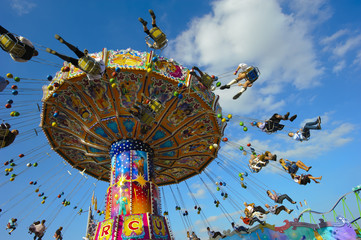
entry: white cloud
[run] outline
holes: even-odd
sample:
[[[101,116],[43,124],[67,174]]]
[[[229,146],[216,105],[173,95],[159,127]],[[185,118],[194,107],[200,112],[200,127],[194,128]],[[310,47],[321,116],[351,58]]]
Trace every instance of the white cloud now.
[[[323,128],[322,130],[318,131],[311,131],[311,139],[307,142],[303,142],[299,143],[299,142],[294,143],[293,148],[285,151],[276,152],[282,156],[286,156],[289,158],[315,158],[322,155],[326,152],[341,146],[353,140],[349,135],[353,131],[357,128],[355,125],[348,123],[344,123],[333,129],[327,129]]]
[[[321,119],[321,121],[322,125],[327,124],[329,122],[330,116],[335,112],[326,112],[328,113],[324,113],[321,117],[320,115]],[[318,116],[315,116],[315,117],[307,119],[305,119],[300,123],[299,128],[302,128],[305,124],[309,122],[313,122],[317,120]]]
[[[361,51],[358,51],[357,55],[353,62],[353,64],[359,67],[361,67]]]
[[[361,45],[361,35],[357,35],[353,37],[351,37],[348,39],[343,43],[338,44],[333,50],[333,54],[337,57],[342,57],[348,52],[356,48]]]
[[[303,126],[307,122],[315,121],[318,117],[316,116],[312,118],[303,120],[301,124],[298,127],[290,128],[286,125],[287,130],[273,134],[274,138],[269,138],[266,140],[259,140],[253,139],[251,134],[247,134],[245,137],[241,138],[234,137],[238,139],[237,142],[231,142],[231,137],[229,137],[230,140],[223,146],[219,157],[225,157],[228,159],[232,159],[239,154],[238,146],[243,146],[245,150],[249,150],[246,143],[251,143],[257,152],[264,152],[269,150],[273,153],[278,155],[278,158],[286,158],[293,160],[307,158],[316,158],[329,151],[340,147],[353,140],[353,139],[350,135],[356,128],[356,126],[350,123],[344,122],[340,122],[333,117],[334,112],[326,112],[321,116],[322,124],[322,130],[311,130],[311,139],[307,142],[297,142],[287,136],[288,131],[295,131]],[[246,161],[242,160],[239,164],[241,164],[243,168],[247,168],[248,161],[246,156]]]
[[[293,1],[289,1],[290,8],[294,11],[297,18],[302,18],[304,23],[307,24],[311,25],[311,27],[316,25],[322,23],[328,19],[329,19],[332,14],[332,13],[331,9],[327,6],[328,0],[304,0],[300,1],[294,0]]]
[[[332,35],[328,37],[323,38],[321,41],[322,44],[326,45],[331,43],[343,36],[347,33],[350,32],[346,29],[342,29],[338,31]]]
[[[361,35],[353,31],[346,29],[341,29],[335,33],[330,36],[326,37],[320,41],[324,46],[323,51],[330,53],[331,59],[333,59],[337,62],[335,63],[332,69],[333,72],[337,73],[344,69],[348,64],[349,58],[353,58],[352,63],[353,65],[360,66],[361,64],[361,52],[357,50],[361,47]]]
[[[11,7],[15,10],[16,14],[20,16],[26,14],[30,13],[31,10],[35,7],[36,7],[36,4],[32,2],[25,0],[11,0]]]
[[[346,61],[344,60],[339,61],[337,64],[335,64],[333,68],[333,72],[337,73],[343,70],[346,66]]]
[[[197,191],[195,192],[192,191],[193,195],[196,199],[204,198],[206,193],[205,189],[204,188],[201,184],[197,183],[196,184],[192,184],[191,189],[191,190],[193,189]],[[191,193],[189,193],[188,194],[191,198]]]
[[[257,108],[281,107],[284,102],[278,102],[274,95],[280,93],[285,86],[291,84],[300,89],[316,86],[320,84],[318,78],[323,72],[316,57],[312,40],[310,36],[310,24],[306,24],[311,17],[302,12],[303,6],[294,7],[300,12],[284,13],[277,0],[262,1],[258,0],[219,0],[212,3],[212,12],[191,21],[188,30],[183,32],[175,39],[170,42],[167,51],[172,52],[172,56],[185,64],[202,66],[212,74],[222,73],[234,70],[241,61],[259,67],[261,75],[253,87],[247,90],[238,101],[242,101],[242,109],[238,109],[238,102],[232,101],[232,97],[240,88],[233,86],[231,90],[217,91],[221,98],[221,103],[226,111],[237,110],[247,114]],[[319,12],[322,1],[316,1],[321,3],[314,5],[312,16]],[[230,81],[233,77],[222,79],[223,84]],[[260,89],[267,95],[257,94]]]
[[[260,94],[265,95],[269,95],[274,94],[272,95],[282,92],[282,85],[280,84],[278,85],[274,84],[272,85],[267,85],[266,87],[262,87],[262,88],[258,90]]]
[[[228,219],[230,215],[231,216],[237,216],[243,212],[240,210],[238,211],[237,211],[227,214],[223,214],[225,213],[215,216],[211,216],[206,219],[206,222],[212,223],[218,221],[227,217]],[[202,225],[200,224],[204,225],[202,221],[198,220],[196,221],[195,222],[196,225]],[[204,232],[204,230],[206,231],[205,227],[203,231],[202,229],[201,232]]]
[[[241,89],[239,88],[221,91],[216,91],[215,94],[220,95],[220,101],[221,105],[224,109],[223,111],[225,112],[243,114],[248,114],[254,112],[255,110],[260,111],[264,111],[271,112],[275,110],[280,108],[285,105],[285,101],[278,98],[270,93],[274,89],[278,91],[276,86],[270,86],[265,88],[261,88],[261,91],[267,92],[270,94],[261,95],[263,94],[257,94],[258,89],[248,88],[246,92],[237,100],[232,99],[235,94]]]

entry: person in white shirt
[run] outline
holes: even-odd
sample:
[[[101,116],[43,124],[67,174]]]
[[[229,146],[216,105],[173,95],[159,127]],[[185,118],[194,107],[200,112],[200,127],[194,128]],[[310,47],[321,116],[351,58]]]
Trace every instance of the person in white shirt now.
[[[257,67],[249,66],[244,63],[242,63],[241,62],[234,73],[235,76],[238,72],[238,77],[234,79],[227,84],[220,87],[221,90],[228,89],[229,89],[232,84],[238,83],[238,86],[242,86],[242,88],[233,98],[234,100],[238,98],[242,95],[242,93],[246,91],[248,87],[252,87],[254,82],[258,79],[259,75],[259,71]],[[246,79],[246,83],[239,83],[242,79]]]
[[[289,201],[290,203],[295,204],[296,204],[296,201],[294,201],[286,194],[282,194],[276,193],[273,189],[273,194],[270,190],[266,190],[268,191],[266,192],[269,198],[271,198],[275,203],[279,203],[282,204],[285,199]]]
[[[192,240],[191,236],[189,231],[187,231],[187,240]]]
[[[34,240],[38,239],[36,240],[41,240],[44,235],[46,229],[45,224],[46,220],[42,220],[40,224],[37,224],[33,227],[35,227],[34,234],[35,234],[34,239]]]
[[[257,173],[258,172],[265,166],[269,163],[270,160],[276,161],[277,159],[277,155],[275,154],[273,154],[268,151],[266,151],[266,152],[257,156],[253,155],[252,153],[251,158],[249,161],[249,167],[254,171]]]
[[[269,212],[265,210],[260,206],[255,206],[255,204],[254,203],[248,204],[245,202],[244,203],[245,208],[244,212],[247,218],[248,217],[252,217],[253,214],[257,212],[264,214],[268,214]]]
[[[292,213],[293,210],[291,208],[291,210],[287,208],[283,205],[279,206],[277,205],[271,206],[267,204],[265,204],[265,205],[269,212],[275,215],[277,215],[282,211],[284,211],[288,213],[288,214]]]
[[[249,166],[252,171],[256,173],[259,172],[262,168],[263,167],[267,165],[269,161],[261,161],[258,156],[256,156],[252,154],[251,157],[251,159],[249,161]]]
[[[223,235],[219,232],[216,232],[209,229],[211,228],[207,227],[207,231],[210,238],[215,238],[219,236],[222,238],[223,238],[227,237]]]
[[[0,47],[6,52],[8,52],[13,60],[19,62],[26,62],[30,60],[33,56],[37,56],[38,52],[34,47],[30,40],[26,39],[25,37],[19,36],[15,36],[6,29],[4,27],[0,26]]]
[[[293,133],[293,132],[288,133],[288,136],[293,138],[294,140],[302,142],[303,141],[308,141],[310,137],[310,130],[321,130],[321,117],[317,117],[319,118],[317,120],[313,122],[309,122],[305,124],[303,128],[302,128],[296,132]]]

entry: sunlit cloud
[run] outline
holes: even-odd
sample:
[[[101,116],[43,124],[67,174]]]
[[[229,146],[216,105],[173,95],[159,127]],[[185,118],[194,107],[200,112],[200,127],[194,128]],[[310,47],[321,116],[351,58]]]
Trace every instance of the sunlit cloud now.
[[[21,16],[27,14],[31,12],[31,10],[37,6],[37,4],[33,2],[25,0],[11,0],[11,6],[17,15]]]
[[[192,184],[191,189],[191,190],[195,190],[195,192],[192,191],[192,193],[188,193],[189,196],[191,197],[192,194],[197,199],[205,198],[206,194],[206,192],[204,188],[201,184],[197,183],[196,184]]]
[[[211,13],[192,20],[188,29],[178,35],[176,39],[171,40],[168,49],[176,59],[192,66],[197,64],[210,74],[231,73],[227,77],[220,79],[224,84],[235,78],[232,73],[241,61],[259,67],[261,75],[257,82],[242,95],[240,100],[235,101],[231,98],[240,90],[236,85],[225,91],[215,91],[221,98],[220,102],[226,111],[235,111],[243,113],[250,113],[256,109],[271,110],[282,107],[285,103],[277,99],[276,95],[284,91],[285,87],[292,85],[299,89],[309,88],[320,84],[319,76],[323,74],[323,70],[316,56],[314,44],[310,34],[311,24],[306,24],[309,19],[314,19],[321,10],[324,1],[306,1],[313,5],[312,12],[304,11],[306,5],[300,4],[292,6],[295,12],[288,14],[284,13],[278,1],[274,0],[267,1],[255,0],[225,0],[212,2],[213,9]],[[242,108],[236,106],[241,102]]]
[[[329,53],[332,59],[336,62],[332,70],[333,72],[338,73],[344,69],[345,69],[348,64],[348,58],[354,59],[349,63],[360,66],[361,62],[360,58],[361,54],[358,50],[361,46],[361,34],[355,32],[348,29],[341,29],[336,32],[330,36],[324,38],[319,42],[324,46],[323,49],[324,51]]]

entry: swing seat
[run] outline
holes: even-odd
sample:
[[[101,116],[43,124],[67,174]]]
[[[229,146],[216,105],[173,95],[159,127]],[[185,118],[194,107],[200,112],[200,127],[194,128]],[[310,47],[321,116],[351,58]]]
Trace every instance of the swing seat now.
[[[0,139],[3,139],[9,134],[10,130],[8,129],[0,129]]]
[[[132,115],[136,118],[143,124],[147,125],[151,125],[154,121],[154,111],[149,107],[151,106],[145,105],[140,105],[135,108],[138,109],[139,114],[136,115],[138,116]]]
[[[143,113],[140,119],[140,122],[147,125],[151,125],[153,123],[154,119],[154,118],[151,113],[150,113],[146,111],[146,112]]]
[[[150,30],[150,34],[149,34],[152,39],[157,42],[164,42],[166,40],[166,36],[158,27],[154,27]]]
[[[156,113],[163,109],[163,106],[159,102],[155,100],[151,100],[149,103],[149,107],[153,110],[151,111],[155,111],[153,112]]]
[[[251,67],[251,69],[250,67],[248,71],[247,69],[246,76],[247,80],[251,81],[252,82],[256,81],[258,78],[260,74],[259,69],[256,67]]]
[[[26,52],[26,50],[23,44],[17,40],[18,41],[14,41],[8,34],[4,34],[0,36],[0,44],[3,49],[10,54],[15,55],[13,56],[19,57],[23,56]]]
[[[267,133],[272,133],[276,132],[280,130],[283,130],[284,126],[283,124],[276,123],[272,121],[266,121],[266,128],[265,128]]]
[[[93,58],[89,56],[83,56],[85,57],[81,57],[78,61],[78,64],[81,69],[85,72],[89,74],[95,75],[99,75],[101,72],[101,68],[99,63]]]
[[[253,169],[250,165],[249,168],[252,173],[257,173],[262,169]]]
[[[146,42],[150,45],[155,49],[164,49],[167,45],[168,40],[167,39],[166,35],[157,27],[153,27],[149,32],[149,36],[146,37]],[[152,39],[153,41],[149,40]]]
[[[210,88],[212,85],[214,80],[211,76],[206,73],[205,72],[201,79],[202,84],[208,88]]]

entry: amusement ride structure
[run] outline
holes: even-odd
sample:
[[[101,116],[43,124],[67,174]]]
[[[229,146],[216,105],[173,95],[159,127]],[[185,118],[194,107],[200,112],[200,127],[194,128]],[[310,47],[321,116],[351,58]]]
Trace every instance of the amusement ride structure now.
[[[277,163],[276,156],[267,151],[258,151],[249,143],[240,147],[238,143],[233,143],[223,136],[225,128],[232,115],[223,118],[222,109],[213,90],[221,85],[215,77],[202,72],[196,67],[189,69],[174,60],[156,54],[156,50],[162,50],[167,44],[166,35],[154,25],[145,41],[155,51],[142,52],[131,49],[119,50],[104,50],[96,53],[83,53],[66,42],[57,34],[56,39],[68,45],[79,57],[79,65],[66,61],[54,77],[48,76],[49,84],[43,87],[43,93],[40,125],[52,149],[74,168],[99,180],[109,183],[105,196],[104,215],[104,219],[96,223],[96,227],[87,233],[86,239],[93,240],[150,239],[159,240],[175,239],[167,217],[168,213],[162,209],[160,187],[169,185],[178,184],[204,172],[214,184],[224,201],[228,198],[226,183],[213,179],[211,170],[205,169],[214,160],[231,176],[235,175],[239,189],[247,189],[247,181],[252,181],[252,176],[273,161]],[[325,214],[334,211],[335,207],[349,194],[354,192],[361,215],[358,196],[361,186],[357,186],[349,193],[342,196],[331,210],[323,213],[305,209],[292,221],[285,220],[285,225],[278,227],[269,224],[264,221],[266,213],[257,216],[260,224],[255,226],[242,219],[249,228],[226,230],[211,239],[272,239],[276,240],[296,239],[357,239],[354,227],[359,230],[359,217],[350,222],[346,218],[346,210],[344,216],[337,216],[334,223],[328,222],[323,218],[317,223],[305,223],[302,217],[305,213]],[[226,168],[216,158],[221,159],[228,154],[232,160],[239,159],[230,153],[221,153],[220,148],[221,142],[242,152],[239,156],[250,154],[250,164],[243,164],[251,169],[251,173],[237,167]],[[252,67],[243,72],[249,88],[259,75],[258,68]],[[8,33],[1,35],[1,44],[7,46],[10,52],[16,45]],[[10,181],[14,181],[17,175],[12,173],[15,162],[6,161],[6,176],[11,175]],[[223,206],[201,178],[205,186],[212,196],[215,206],[224,211]],[[88,73],[99,67],[98,63],[102,63],[105,70],[95,76]],[[201,208],[187,184],[188,190],[196,205],[194,209],[201,215]],[[9,126],[4,123],[1,130],[6,136],[10,135]],[[41,204],[45,203],[46,196],[38,188],[34,191],[43,199]],[[295,171],[301,168],[307,171],[311,169],[299,161]],[[235,203],[229,196],[229,200],[239,212],[241,200]],[[252,126],[262,125],[262,120],[252,119]],[[249,130],[243,120],[239,123],[245,132]],[[64,56],[48,48],[45,51],[58,56]],[[253,159],[258,171],[252,171],[251,164]],[[14,111],[9,115],[16,118],[21,113]],[[5,108],[10,108],[14,100],[9,100]],[[62,205],[66,206],[71,204],[64,198]],[[293,211],[282,206],[284,211],[289,214]],[[17,95],[17,86],[13,87],[13,95]],[[188,239],[197,240],[197,237],[191,237],[188,230]],[[139,18],[145,29],[147,22]],[[256,183],[264,194],[266,189]],[[155,19],[154,11],[150,10],[154,23]],[[232,220],[232,216],[224,212],[225,216]],[[263,162],[259,158],[270,157]],[[8,74],[7,78],[12,80],[13,76]],[[31,181],[30,185],[36,185],[36,181]],[[28,163],[27,167],[38,166]],[[63,198],[63,192],[56,198]],[[283,120],[288,120],[289,112]],[[157,40],[161,41],[157,49]],[[293,205],[296,201],[288,200]],[[7,146],[4,141],[2,148]],[[21,153],[19,159],[25,156]],[[176,205],[176,210],[182,209]],[[189,213],[185,210],[183,216]]]
[[[166,220],[161,213],[161,202],[158,186],[178,183],[200,173],[217,155],[218,148],[225,125],[217,115],[221,113],[218,98],[210,89],[210,85],[204,85],[191,75],[189,70],[176,62],[154,54],[132,50],[109,51],[105,50],[90,56],[103,59],[107,70],[101,79],[89,80],[84,72],[67,63],[44,90],[41,125],[52,148],[72,166],[98,179],[110,182],[107,192],[105,221],[99,224],[95,239],[113,236],[107,239],[134,239],[171,239],[171,232]]]

